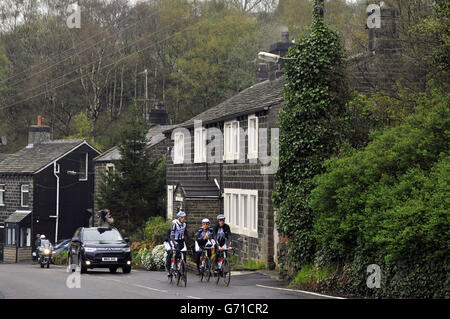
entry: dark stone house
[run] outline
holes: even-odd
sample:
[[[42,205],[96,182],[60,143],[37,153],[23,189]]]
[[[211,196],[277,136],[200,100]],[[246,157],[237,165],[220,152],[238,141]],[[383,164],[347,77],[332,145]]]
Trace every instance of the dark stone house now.
[[[50,140],[50,126],[36,125],[29,128],[28,146],[14,154],[10,154],[0,162],[0,224],[3,230],[0,236],[0,243],[4,243],[4,262],[15,262],[31,259],[31,251],[37,234],[45,234],[53,243],[60,239],[70,238],[78,227],[86,226],[90,215],[86,212],[93,207],[94,172],[93,158],[99,154],[97,150],[84,140]]]
[[[239,258],[262,262],[270,268],[275,268],[278,238],[275,226],[275,213],[270,194],[274,185],[273,175],[277,167],[277,153],[272,154],[273,144],[278,140],[277,115],[283,104],[281,92],[285,82],[282,71],[283,59],[276,63],[258,63],[257,68],[258,83],[246,89],[220,104],[211,108],[165,133],[171,142],[171,156],[167,156],[166,171],[167,197],[167,219],[173,219],[180,208],[187,212],[188,231],[192,235],[200,225],[203,218],[209,218],[215,225],[217,214],[224,214],[233,234],[233,245],[237,250]],[[269,53],[284,56],[292,44],[289,40],[289,32],[283,32],[281,41],[271,46]]]

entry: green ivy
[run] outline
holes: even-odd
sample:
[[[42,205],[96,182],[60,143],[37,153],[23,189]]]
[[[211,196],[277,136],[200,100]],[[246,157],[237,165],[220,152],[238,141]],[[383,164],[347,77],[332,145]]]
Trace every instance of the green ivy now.
[[[344,54],[339,35],[325,25],[323,17],[314,3],[313,12],[313,21],[310,35],[302,39],[289,50],[288,57],[293,59],[287,60],[285,71],[287,82],[283,92],[285,105],[279,115],[280,141],[280,166],[276,176],[276,183],[273,195],[274,202],[278,209],[277,222],[278,231],[289,238],[289,256],[291,261],[296,268],[311,262],[314,254],[314,239],[311,235],[313,219],[308,202],[312,185],[312,178],[323,171],[322,162],[336,151],[336,147],[342,139],[344,127],[345,106],[349,98],[349,92],[346,74]]]

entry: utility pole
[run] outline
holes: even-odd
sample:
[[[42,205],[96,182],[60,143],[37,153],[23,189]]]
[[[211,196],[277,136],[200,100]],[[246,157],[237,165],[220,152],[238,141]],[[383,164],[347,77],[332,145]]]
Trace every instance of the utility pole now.
[[[142,72],[138,73],[139,75],[141,74],[145,74],[145,99],[137,99],[137,101],[145,101],[143,113],[144,117],[144,119],[147,123],[148,117],[148,109],[147,102],[150,101],[155,101],[155,99],[149,99],[148,94],[148,70],[146,69]]]

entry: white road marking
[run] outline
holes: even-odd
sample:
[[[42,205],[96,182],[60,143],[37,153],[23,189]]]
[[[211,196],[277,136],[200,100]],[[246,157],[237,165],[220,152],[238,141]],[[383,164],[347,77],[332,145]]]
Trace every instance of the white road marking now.
[[[134,286],[139,287],[145,289],[156,291],[166,293],[168,293],[168,291],[164,290],[162,290],[150,287],[140,285],[136,284],[131,284]]]
[[[294,292],[303,293],[317,296],[329,298],[338,299],[347,299],[345,298],[339,297],[326,295],[313,292],[306,291],[300,290],[289,289],[287,288],[273,287],[261,285],[255,285],[258,287],[272,289],[287,291]]]
[[[203,299],[198,297],[193,296],[186,296],[187,298],[196,299]]]

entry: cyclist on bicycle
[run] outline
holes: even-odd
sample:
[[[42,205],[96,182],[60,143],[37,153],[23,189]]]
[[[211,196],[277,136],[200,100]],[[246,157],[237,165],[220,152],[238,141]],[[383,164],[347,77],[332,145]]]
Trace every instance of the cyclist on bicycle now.
[[[184,258],[186,258],[187,247],[185,241],[189,239],[188,236],[186,224],[185,220],[186,214],[180,210],[177,215],[177,219],[172,222],[170,237],[170,244],[172,249],[172,253],[176,252],[175,259],[177,262],[180,258],[182,253]],[[175,266],[176,268],[176,263]]]
[[[215,242],[215,246],[218,251],[214,261],[214,271],[218,270],[218,255],[224,250],[232,250],[232,237],[231,230],[228,224],[225,223],[225,215],[218,215],[217,218],[218,223],[213,230],[213,237]]]
[[[206,218],[202,220],[202,227],[198,229],[195,235],[195,248],[196,256],[195,254],[197,269],[197,275],[201,275],[200,268],[200,262],[202,251],[205,247],[213,247],[214,245],[213,235],[213,231],[210,227],[210,220]],[[206,252],[208,257],[211,258],[211,250],[208,249]]]

